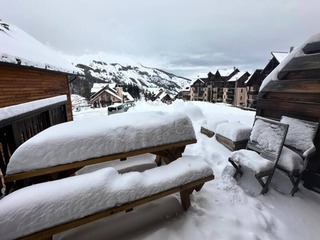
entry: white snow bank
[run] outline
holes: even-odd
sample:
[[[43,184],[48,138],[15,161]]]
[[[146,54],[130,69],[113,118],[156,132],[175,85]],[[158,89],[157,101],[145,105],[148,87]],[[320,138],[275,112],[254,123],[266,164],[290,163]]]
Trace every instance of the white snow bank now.
[[[302,151],[303,152],[310,148],[314,146],[313,141],[315,135],[317,130],[316,122],[314,122],[302,121],[298,119],[292,118],[286,116],[282,116],[281,121],[281,122],[289,125],[289,127],[287,135],[285,140],[285,144],[293,147]]]
[[[242,166],[245,166],[257,173],[271,169],[274,165],[274,163],[273,162],[262,157],[256,152],[250,150],[243,149],[236,151],[231,154],[231,157],[235,163],[237,163]]]
[[[217,127],[221,124],[223,123],[227,123],[228,121],[226,119],[222,119],[218,117],[214,117],[209,119],[203,123],[203,127],[204,127],[214,132],[216,132]]]
[[[217,126],[216,133],[229,139],[233,141],[240,141],[244,140],[249,139],[251,131],[251,127],[250,127],[239,122],[234,122],[232,123],[222,123]]]
[[[3,198],[0,202],[0,218],[1,240],[14,239],[44,229],[76,219],[77,219],[139,199],[195,181],[213,175],[212,169],[200,158],[191,156],[184,156],[167,165],[155,168],[141,173],[137,172],[132,172],[121,175],[113,168],[106,168],[95,172],[45,183],[38,184],[18,190]]]
[[[93,119],[87,119],[59,124],[51,127],[43,131],[31,138],[20,146],[13,154],[9,162],[7,169],[7,175],[15,173],[33,170],[63,164],[70,163],[103,156],[120,153],[182,141],[196,139],[192,123],[186,114],[179,113],[153,112],[135,112],[129,113],[116,114],[105,117],[97,117]]]
[[[32,111],[51,105],[68,100],[66,95],[61,95],[59,96],[53,97],[29,102],[15,105],[7,107],[0,108],[0,117],[1,115],[0,121],[6,119],[28,112]]]
[[[200,107],[196,105],[192,102],[185,102],[179,98],[172,103],[173,109],[173,110],[177,112],[181,112],[185,113],[190,117],[192,121],[196,121],[200,120],[204,118],[204,115]]]
[[[318,33],[309,38],[309,39],[299,46],[297,47],[285,58],[283,60],[268,76],[264,79],[260,87],[260,90],[258,91],[262,91],[265,86],[271,81],[275,81],[278,80],[278,75],[281,70],[294,58],[297,57],[305,56],[306,54],[305,55],[302,49],[307,45],[307,44],[315,42],[320,41],[320,33]]]
[[[44,45],[34,38],[14,25],[4,22],[0,20],[0,62],[4,62],[23,65],[38,68],[50,70],[71,73],[80,73],[82,70],[73,66],[73,65],[63,58],[60,54]]]

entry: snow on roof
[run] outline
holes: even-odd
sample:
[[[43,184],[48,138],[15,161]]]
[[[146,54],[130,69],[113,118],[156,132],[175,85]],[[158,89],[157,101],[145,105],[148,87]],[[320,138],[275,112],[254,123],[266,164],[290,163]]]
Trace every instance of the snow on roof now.
[[[200,78],[198,78],[194,81],[193,82],[191,85],[192,86],[193,85],[198,81],[202,82],[200,83],[206,83]]]
[[[91,89],[91,94],[95,93],[99,91],[103,88],[109,85],[107,84],[109,83],[94,83],[92,88]]]
[[[160,91],[164,91],[162,90],[164,89],[156,87],[154,88],[146,88],[148,92],[149,90],[150,93],[154,93],[156,96]]]
[[[228,80],[228,82],[232,82],[236,81],[243,76],[246,72],[247,71],[241,71],[239,72],[238,72]]]
[[[109,83],[109,88],[111,89],[115,89],[117,84],[115,83]]]
[[[4,21],[0,20],[0,62],[8,63],[32,67],[49,70],[69,73],[82,74],[82,70],[73,66],[72,64],[63,58],[60,54],[44,45],[34,38],[28,34],[17,27]]]
[[[297,47],[290,53],[288,55],[269,75],[264,79],[260,87],[260,89],[259,91],[263,90],[263,89],[270,81],[274,81],[278,80],[278,75],[281,70],[295,57],[305,56],[305,55],[302,49],[309,43],[317,42],[320,41],[320,33],[319,33],[312,36],[306,41],[299,46]]]
[[[106,89],[105,91],[114,97],[121,100],[123,99],[110,89]]]
[[[233,73],[235,70],[235,68],[232,68],[228,69],[219,69],[217,70],[222,77],[226,77]]]
[[[279,63],[280,63],[287,57],[289,53],[287,52],[271,52],[272,55],[276,58]]]
[[[59,96],[53,97],[24,103],[10,106],[6,107],[0,108],[0,117],[1,115],[0,121],[23,114],[23,113],[32,111],[48,106],[61,102],[68,100],[66,95],[61,95]]]
[[[11,174],[21,172],[85,160],[88,159],[140,149],[178,142],[188,140],[196,139],[192,123],[189,117],[185,113],[149,112],[125,112],[127,113],[116,114],[88,119],[63,123],[51,127],[39,133],[18,147],[11,157],[7,169],[7,174]]]
[[[126,101],[134,101],[134,99],[129,92],[127,92],[123,91],[123,95],[129,100]]]
[[[160,101],[161,100],[168,95],[171,99],[171,96],[166,92],[162,92],[159,97]]]

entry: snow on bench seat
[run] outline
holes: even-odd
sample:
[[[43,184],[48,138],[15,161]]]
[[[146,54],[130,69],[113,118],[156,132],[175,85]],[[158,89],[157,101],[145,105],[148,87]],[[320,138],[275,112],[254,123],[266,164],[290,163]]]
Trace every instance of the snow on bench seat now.
[[[0,200],[0,219],[1,239],[13,239],[24,236],[49,228],[109,209],[114,207],[119,206],[163,192],[202,179],[213,179],[213,171],[203,160],[193,156],[183,156],[172,163],[142,172],[131,172],[123,174],[119,174],[114,168],[106,168],[90,173],[34,185],[20,189],[6,196]]]
[[[192,123],[188,116],[180,113],[152,112],[141,112],[137,113],[125,113],[91,119],[87,119],[59,124],[51,127],[39,133],[25,142],[15,151],[10,159],[7,169],[6,175],[35,170],[64,164],[71,163],[113,154],[130,152],[130,151],[190,140],[196,139]]]

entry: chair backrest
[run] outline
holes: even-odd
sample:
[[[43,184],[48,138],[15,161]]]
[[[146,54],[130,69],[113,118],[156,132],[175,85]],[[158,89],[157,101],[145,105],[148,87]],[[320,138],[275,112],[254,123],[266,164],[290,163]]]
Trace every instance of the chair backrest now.
[[[318,122],[313,122],[285,116],[282,116],[280,122],[284,123],[289,125],[288,133],[286,137],[284,145],[294,150],[299,153],[300,153],[300,155],[308,149],[314,146],[313,141],[316,135],[319,124]]]
[[[247,149],[253,150],[259,153],[261,156],[274,162],[277,162],[279,158],[285,139],[288,129],[288,125],[280,122],[265,118],[257,116],[254,123],[249,140],[247,145]]]

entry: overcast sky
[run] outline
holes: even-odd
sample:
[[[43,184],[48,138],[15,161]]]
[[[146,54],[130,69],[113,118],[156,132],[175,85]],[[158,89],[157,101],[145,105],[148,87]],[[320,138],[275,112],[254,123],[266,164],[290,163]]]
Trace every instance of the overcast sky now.
[[[320,32],[320,0],[159,0],[58,0],[0,0],[0,19],[16,25],[43,43],[66,54],[79,56],[88,53],[105,52],[117,60],[118,56],[134,59],[138,62],[151,67],[157,67],[187,77],[195,76],[199,73],[205,73],[220,66],[235,66],[242,70],[252,70],[264,67],[271,57],[270,51],[288,51],[290,47],[299,45],[312,35]],[[112,62],[114,59],[105,59]]]

